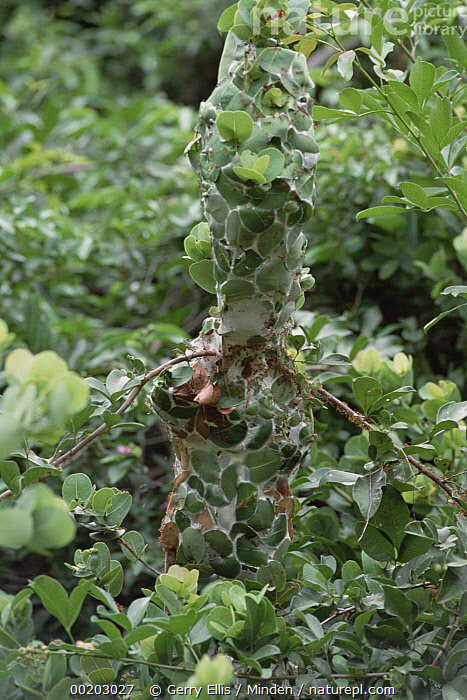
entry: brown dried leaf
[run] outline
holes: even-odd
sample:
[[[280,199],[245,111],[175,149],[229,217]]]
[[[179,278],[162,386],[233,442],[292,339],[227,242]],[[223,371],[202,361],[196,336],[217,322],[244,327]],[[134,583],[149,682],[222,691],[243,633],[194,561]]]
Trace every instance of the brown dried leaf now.
[[[213,405],[217,404],[221,394],[220,388],[218,384],[213,384],[209,383],[194,397],[194,401],[200,405]]]
[[[161,529],[161,535],[159,539],[160,542],[164,551],[174,550],[178,548],[179,542],[179,531],[175,523],[171,522],[167,522],[166,524],[162,524]]]
[[[197,517],[197,522],[206,530],[211,530],[214,526],[214,524],[208,509],[206,507]]]
[[[193,365],[193,375],[191,381],[196,392],[198,393],[209,383],[209,379],[207,371],[203,368],[201,364],[198,363]]]
[[[174,438],[173,441],[173,448],[175,452],[176,456],[178,460],[181,465],[183,471],[188,471],[189,469],[190,462],[188,450],[180,439]]]
[[[210,436],[210,430],[209,426],[205,423],[201,415],[202,414],[198,414],[196,418],[196,429],[199,435],[201,435],[205,440],[209,440]]]

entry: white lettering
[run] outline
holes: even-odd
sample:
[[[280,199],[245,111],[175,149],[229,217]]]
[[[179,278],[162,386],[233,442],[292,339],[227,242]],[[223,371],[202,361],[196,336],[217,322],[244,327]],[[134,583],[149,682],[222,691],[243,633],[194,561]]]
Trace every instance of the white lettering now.
[[[198,699],[202,691],[202,687],[196,687],[192,686],[186,687],[181,687],[173,685],[169,685],[167,688],[168,695],[195,695]]]

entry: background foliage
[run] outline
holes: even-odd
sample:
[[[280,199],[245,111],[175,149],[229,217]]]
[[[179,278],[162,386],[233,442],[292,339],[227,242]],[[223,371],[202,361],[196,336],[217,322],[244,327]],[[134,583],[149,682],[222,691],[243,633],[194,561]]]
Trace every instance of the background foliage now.
[[[182,242],[201,217],[198,187],[183,152],[192,134],[198,102],[212,91],[222,42],[215,25],[227,3],[189,2],[17,2],[9,0],[0,8],[0,231],[1,349],[4,357],[2,434],[27,436],[27,451],[3,438],[0,468],[5,488],[16,494],[0,506],[0,686],[2,698],[64,698],[76,682],[135,684],[131,697],[147,698],[150,684],[232,683],[231,664],[219,652],[231,657],[237,683],[281,677],[295,685],[393,685],[399,698],[463,698],[467,669],[467,518],[461,507],[466,484],[466,307],[461,307],[467,264],[465,142],[467,52],[463,42],[433,29],[466,25],[461,3],[408,3],[412,14],[402,34],[394,37],[379,16],[399,3],[372,1],[358,8],[369,13],[358,42],[348,23],[355,6],[322,1],[295,47],[308,54],[316,90],[315,118],[320,149],[317,210],[307,230],[307,259],[317,283],[298,314],[291,350],[310,383],[316,434],[308,461],[295,476],[295,541],[271,591],[240,582],[197,582],[196,572],[177,569],[154,580],[163,563],[156,537],[170,487],[170,449],[143,397],[135,401],[130,418],[117,424],[116,410],[148,371],[172,357],[172,349],[196,334],[213,300],[190,279]],[[61,455],[103,420],[112,431],[100,435],[86,452],[60,462]],[[422,459],[461,505],[412,463]],[[87,378],[92,400],[86,407],[77,375]],[[460,306],[424,333],[424,324]],[[356,214],[381,205],[400,208]],[[334,38],[329,16],[342,26]],[[66,512],[79,502],[74,524]],[[36,357],[15,354],[25,347]]]

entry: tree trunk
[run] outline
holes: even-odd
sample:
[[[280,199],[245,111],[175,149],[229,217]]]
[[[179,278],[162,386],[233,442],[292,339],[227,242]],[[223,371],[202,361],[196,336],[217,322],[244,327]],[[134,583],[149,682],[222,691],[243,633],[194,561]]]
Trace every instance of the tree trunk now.
[[[212,351],[216,354],[192,362],[193,376],[181,385],[173,374],[158,379],[152,396],[153,406],[167,428],[175,453],[175,481],[160,533],[167,566],[175,562],[200,569],[201,574],[272,581],[284,575],[280,562],[291,541],[294,504],[287,477],[301,463],[312,436],[312,422],[303,401],[301,382],[286,347],[293,312],[302,297],[302,261],[306,244],[302,226],[312,215],[313,177],[318,154],[311,116],[311,83],[305,57],[281,46],[281,38],[297,29],[309,4],[294,0],[276,15],[252,9],[250,40],[241,40],[229,31],[220,67],[219,83],[207,102],[201,104],[197,135],[187,152],[200,181],[204,209],[211,237],[212,265],[219,308],[204,323],[202,333],[192,343],[193,349]],[[285,25],[290,5],[301,5],[301,12],[290,13]],[[235,30],[244,38],[246,29]],[[261,1],[246,4],[261,7]]]

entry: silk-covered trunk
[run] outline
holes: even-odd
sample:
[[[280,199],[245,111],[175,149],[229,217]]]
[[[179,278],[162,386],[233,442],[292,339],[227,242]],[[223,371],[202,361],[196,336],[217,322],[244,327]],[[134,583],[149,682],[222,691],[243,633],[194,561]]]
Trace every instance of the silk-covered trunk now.
[[[238,5],[220,64],[219,83],[207,101],[201,104],[196,137],[187,151],[199,180],[206,220],[209,226],[212,261],[205,261],[215,280],[218,306],[192,344],[193,349],[216,352],[191,363],[193,373],[187,368],[169,373],[157,380],[152,396],[154,408],[166,427],[175,452],[174,483],[160,535],[167,566],[175,562],[200,569],[201,574],[271,582],[283,575],[281,561],[291,542],[294,501],[287,479],[303,459],[312,436],[312,422],[302,397],[303,385],[286,348],[292,315],[310,278],[301,270],[306,243],[303,227],[312,215],[314,171],[318,155],[311,115],[311,82],[305,56],[283,46],[281,38],[297,29],[305,14],[307,2],[274,3],[274,13],[253,0]]]

